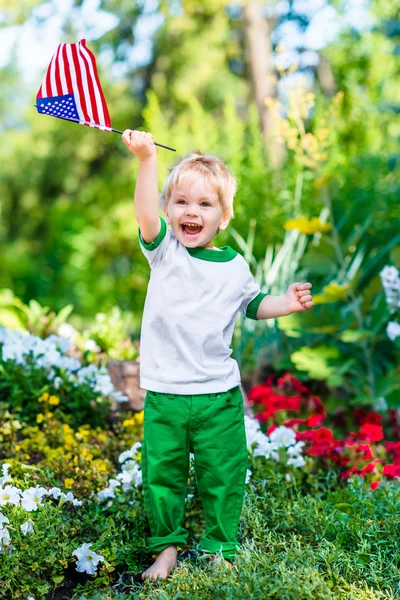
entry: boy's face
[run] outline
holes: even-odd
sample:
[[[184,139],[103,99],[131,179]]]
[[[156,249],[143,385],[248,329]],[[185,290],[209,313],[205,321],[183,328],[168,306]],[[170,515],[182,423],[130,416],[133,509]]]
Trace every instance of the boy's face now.
[[[201,176],[189,173],[181,181],[179,187],[173,187],[168,204],[165,209],[167,223],[171,225],[175,237],[184,245],[188,247],[194,247],[213,248],[212,240],[217,235],[218,229],[226,229],[230,219],[228,215],[223,215],[222,209],[218,195],[213,185]],[[182,226],[185,222],[201,226],[201,230],[186,228],[186,232]]]

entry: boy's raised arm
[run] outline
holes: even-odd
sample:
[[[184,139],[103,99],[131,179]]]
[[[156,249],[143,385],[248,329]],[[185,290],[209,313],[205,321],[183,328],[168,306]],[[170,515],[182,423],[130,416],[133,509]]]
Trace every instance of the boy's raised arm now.
[[[135,213],[141,232],[143,239],[146,243],[150,243],[156,239],[160,231],[161,226],[158,214],[159,205],[158,198],[158,176],[157,149],[150,133],[136,131],[127,129],[122,133],[122,139],[129,149],[139,160],[139,165],[134,197],[134,205]]]

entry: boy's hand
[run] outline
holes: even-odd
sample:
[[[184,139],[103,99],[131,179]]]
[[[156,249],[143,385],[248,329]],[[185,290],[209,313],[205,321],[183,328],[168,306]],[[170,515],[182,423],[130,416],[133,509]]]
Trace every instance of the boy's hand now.
[[[156,156],[157,152],[157,148],[153,141],[152,134],[135,130],[126,129],[122,135],[123,142],[124,142],[132,153],[138,157],[140,161],[145,161],[153,156]]]
[[[312,297],[310,291],[312,284],[308,282],[307,283],[303,283],[295,282],[297,283],[290,284],[287,290],[286,294],[286,298],[288,309],[292,312],[296,312],[308,310],[313,307]]]

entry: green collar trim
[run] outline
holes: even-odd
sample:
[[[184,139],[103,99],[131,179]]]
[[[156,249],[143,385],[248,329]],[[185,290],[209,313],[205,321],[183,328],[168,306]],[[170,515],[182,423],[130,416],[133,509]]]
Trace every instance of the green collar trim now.
[[[186,247],[187,250],[191,256],[197,258],[213,262],[226,262],[230,261],[236,257],[237,253],[234,249],[229,246],[221,246],[220,251],[207,248],[197,247],[192,248]]]

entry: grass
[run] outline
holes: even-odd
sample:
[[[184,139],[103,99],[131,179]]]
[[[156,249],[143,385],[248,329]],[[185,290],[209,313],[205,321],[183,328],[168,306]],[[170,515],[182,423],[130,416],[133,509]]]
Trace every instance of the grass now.
[[[277,477],[273,480],[256,481],[248,486],[239,529],[240,549],[232,569],[211,567],[207,558],[192,551],[191,558],[181,561],[168,579],[138,583],[140,574],[152,560],[150,556],[146,557],[136,573],[122,573],[112,589],[93,591],[92,581],[76,588],[73,598],[78,600],[127,600],[132,598],[166,600],[223,600],[389,600],[400,599],[400,482],[396,480],[387,482],[374,492],[366,488],[362,479],[351,480],[342,487],[335,481],[336,477],[331,474],[321,480],[317,492],[307,493]]]

